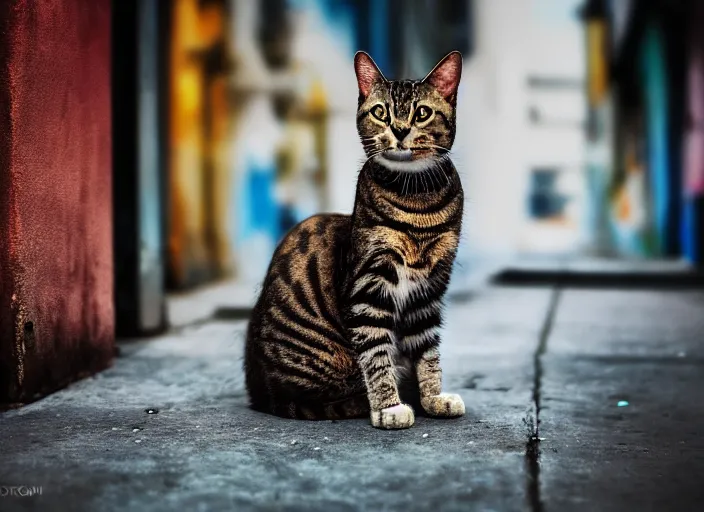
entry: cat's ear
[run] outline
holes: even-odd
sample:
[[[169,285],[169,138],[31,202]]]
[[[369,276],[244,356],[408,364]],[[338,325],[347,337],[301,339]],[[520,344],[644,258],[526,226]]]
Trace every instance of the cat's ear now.
[[[379,81],[385,81],[385,78],[371,57],[366,53],[362,51],[358,51],[355,55],[354,59],[354,63],[360,94],[361,95],[366,98],[369,94],[374,84]]]
[[[423,80],[423,82],[429,83],[449,102],[454,106],[456,104],[457,90],[460,82],[462,67],[462,57],[461,53],[457,51],[453,51],[444,57]]]

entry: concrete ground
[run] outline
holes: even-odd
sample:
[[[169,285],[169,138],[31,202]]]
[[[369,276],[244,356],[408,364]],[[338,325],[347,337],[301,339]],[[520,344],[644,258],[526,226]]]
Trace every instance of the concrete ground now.
[[[113,368],[23,408],[0,414],[0,511],[31,510],[171,511],[176,510],[369,510],[591,511],[704,510],[704,292],[678,291],[485,287],[453,301],[449,307],[443,349],[446,390],[461,393],[467,406],[467,416],[451,421],[419,417],[414,428],[404,431],[376,431],[364,420],[337,422],[288,421],[248,410],[241,368],[244,320],[192,321],[164,337],[124,344]],[[10,486],[41,486],[41,496],[11,496]]]

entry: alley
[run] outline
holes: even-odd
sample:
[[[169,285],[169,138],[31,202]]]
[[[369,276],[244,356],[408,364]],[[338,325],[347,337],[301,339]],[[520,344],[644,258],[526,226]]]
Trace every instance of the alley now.
[[[155,511],[220,509],[241,510],[503,510],[555,511],[572,510],[698,510],[703,501],[704,443],[700,430],[704,417],[700,394],[704,383],[704,349],[702,345],[704,293],[696,291],[619,290],[487,286],[453,300],[449,306],[443,348],[446,389],[462,394],[468,415],[455,421],[422,418],[408,431],[376,431],[364,420],[337,422],[306,422],[285,420],[256,413],[247,409],[241,367],[245,320],[210,319],[191,322],[159,338],[122,343],[113,368],[34,403],[0,415],[2,447],[0,483],[7,486],[42,486],[41,496],[0,498],[2,510],[41,510],[50,502],[74,510],[132,510]]]

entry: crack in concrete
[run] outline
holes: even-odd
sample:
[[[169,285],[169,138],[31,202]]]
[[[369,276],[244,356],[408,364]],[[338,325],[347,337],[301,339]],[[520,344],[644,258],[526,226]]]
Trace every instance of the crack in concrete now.
[[[543,368],[542,358],[547,349],[548,339],[551,333],[562,289],[558,286],[553,288],[548,309],[540,333],[537,346],[533,356],[534,372],[532,400],[533,398],[533,415],[524,421],[529,430],[528,440],[526,444],[526,451],[525,458],[527,479],[526,486],[527,496],[530,507],[533,512],[543,512],[544,506],[541,498],[540,479],[540,421]]]

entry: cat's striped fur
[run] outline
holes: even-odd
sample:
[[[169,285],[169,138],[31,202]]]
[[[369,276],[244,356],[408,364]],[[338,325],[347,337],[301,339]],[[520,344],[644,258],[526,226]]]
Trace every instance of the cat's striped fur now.
[[[397,384],[404,372],[416,379],[422,408],[433,416],[457,416],[465,413],[461,397],[442,393],[438,348],[443,302],[459,240],[463,206],[463,191],[456,171],[447,154],[454,139],[455,102],[462,58],[453,51],[422,81],[387,82],[367,55],[359,53],[355,60],[360,92],[357,124],[368,158],[359,175],[353,215],[317,215],[301,223],[287,235],[276,250],[249,325],[245,359],[247,386],[253,408],[285,417],[311,419],[336,419],[370,415],[373,426],[400,429],[413,425],[413,409],[402,403]],[[412,158],[400,161],[392,156],[410,153]]]

